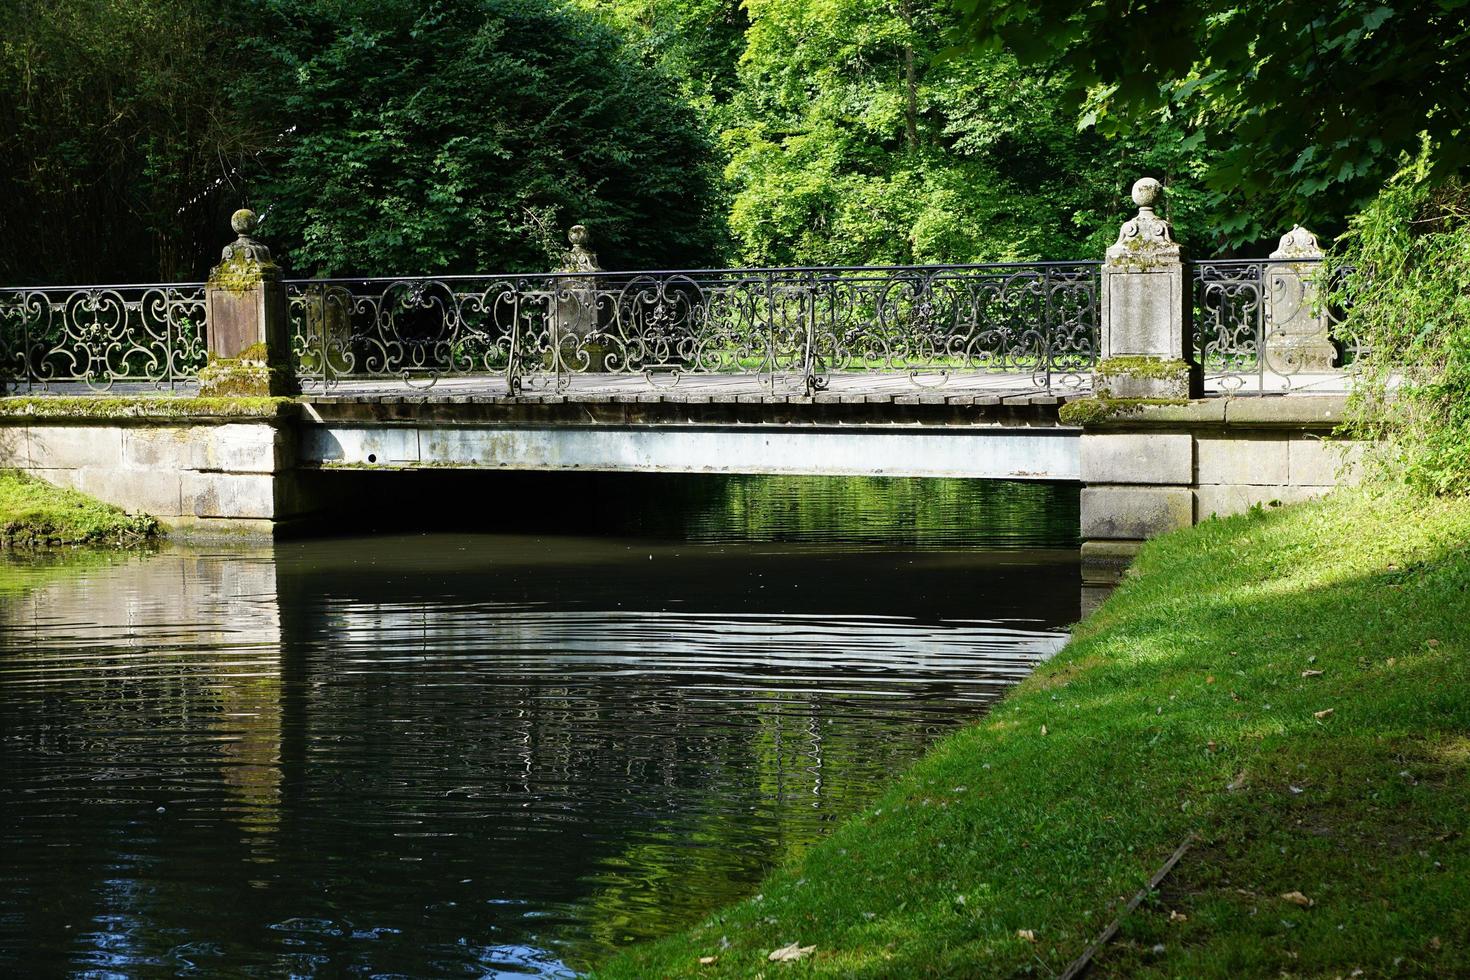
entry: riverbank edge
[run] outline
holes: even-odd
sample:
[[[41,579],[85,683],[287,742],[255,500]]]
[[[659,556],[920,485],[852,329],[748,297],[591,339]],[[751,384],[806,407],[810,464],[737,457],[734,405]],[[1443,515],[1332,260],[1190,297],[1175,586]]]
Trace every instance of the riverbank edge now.
[[[1125,584],[1077,629],[1068,647],[1005,697],[985,719],[948,737],[828,839],[774,869],[755,895],[661,941],[633,947],[595,969],[595,977],[836,975],[852,977],[1056,975],[1066,969],[1183,843],[1186,855],[1096,957],[1105,974],[1136,976],[1349,975],[1453,975],[1470,973],[1470,855],[1462,820],[1470,799],[1470,664],[1463,624],[1470,621],[1470,502],[1361,490],[1281,509],[1262,509],[1166,535],[1145,546]],[[771,962],[770,953],[792,944],[813,949],[794,962]]]
[[[11,550],[83,545],[110,548],[123,548],[151,544],[162,538],[165,532],[159,521],[148,514],[132,514],[75,490],[55,486],[15,470],[0,470],[0,549]]]

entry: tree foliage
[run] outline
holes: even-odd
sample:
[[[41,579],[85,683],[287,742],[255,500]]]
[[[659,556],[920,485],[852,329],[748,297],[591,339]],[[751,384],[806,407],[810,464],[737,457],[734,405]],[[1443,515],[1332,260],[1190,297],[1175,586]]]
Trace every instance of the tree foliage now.
[[[706,117],[725,151],[730,226],[739,260],[762,264],[860,264],[1091,257],[1115,234],[1130,183],[1144,172],[1188,183],[1199,164],[1171,131],[1163,140],[1105,140],[1094,132],[1077,132],[1075,107],[1057,81],[1023,68],[1005,52],[960,59],[945,58],[947,39],[957,25],[945,5],[912,0],[746,0],[748,26],[735,46],[726,31],[705,53],[726,52],[734,84],[710,89],[704,77],[727,78],[724,66],[707,64],[685,87],[706,92]],[[697,23],[709,0],[589,0],[636,32],[670,72],[687,71],[688,36],[669,37],[661,25]],[[1171,201],[1176,221],[1193,230],[1198,198],[1186,192]]]
[[[1008,50],[1027,64],[1055,70],[1085,109],[1083,120],[1111,136],[1150,128],[1161,112],[1187,122],[1189,145],[1208,149],[1206,180],[1213,197],[1213,220],[1220,230],[1238,242],[1260,238],[1295,221],[1339,228],[1344,217],[1369,201],[1407,155],[1417,155],[1422,137],[1429,141],[1425,164],[1434,181],[1461,172],[1470,162],[1470,142],[1463,137],[1470,106],[1470,0],[1338,0],[1309,4],[1294,0],[1145,0],[1075,3],[1068,0],[955,0],[970,51]]]
[[[13,0],[0,6],[0,282],[87,282],[191,276],[221,232],[216,183],[259,145],[262,133],[233,110],[228,83],[242,65],[235,17],[209,0]]]
[[[712,261],[721,238],[711,141],[669,77],[647,66],[600,20],[547,0],[183,0],[21,0],[0,15],[0,282],[200,278],[227,235],[227,213],[246,202],[268,214],[262,231],[296,272],[357,274],[544,269],[566,225],[581,220],[593,228],[610,263],[626,266]]]
[[[329,0],[319,3],[269,0],[270,25],[253,40],[265,68],[252,76],[247,97],[263,113],[275,111],[282,127],[281,148],[263,157],[251,193],[268,210],[266,233],[286,247],[298,270],[320,273],[466,272],[546,268],[552,250],[566,245],[555,230],[583,221],[596,232],[599,251],[620,267],[659,266],[713,260],[718,239],[708,139],[670,80],[637,64],[612,31],[585,15],[539,0]]]
[[[456,0],[14,0],[0,11],[0,279],[198,278],[226,233],[224,216],[243,202],[267,213],[263,231],[297,272],[344,274],[516,270],[545,267],[569,223],[589,223],[609,267],[955,261],[1095,257],[1115,232],[1131,181],[1147,173],[1170,183],[1169,214],[1181,238],[1200,251],[1271,239],[1299,220],[1331,235],[1423,141],[1430,182],[1466,169],[1470,0],[1302,4],[1279,0],[1204,0],[1200,3],[1029,0]]]

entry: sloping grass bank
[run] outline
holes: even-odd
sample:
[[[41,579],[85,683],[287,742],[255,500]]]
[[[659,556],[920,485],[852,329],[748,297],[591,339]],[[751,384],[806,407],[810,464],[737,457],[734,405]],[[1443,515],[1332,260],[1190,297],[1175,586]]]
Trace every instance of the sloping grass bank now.
[[[1076,632],[1074,641],[979,723],[945,740],[866,811],[802,857],[772,873],[758,895],[662,942],[632,949],[599,969],[598,977],[721,976],[1052,976],[1064,970],[1184,839],[1196,843],[1096,960],[1092,976],[1227,976],[1470,975],[1470,608],[1470,502],[1342,494],[1329,501],[1213,522],[1151,542],[1137,561],[1137,574]],[[768,962],[768,953],[793,942],[816,949],[797,962]]]
[[[0,471],[0,547],[28,547],[72,544],[129,545],[147,542],[160,536],[160,526],[155,518],[145,515],[130,515],[118,508],[69,489],[58,488],[14,471]]]

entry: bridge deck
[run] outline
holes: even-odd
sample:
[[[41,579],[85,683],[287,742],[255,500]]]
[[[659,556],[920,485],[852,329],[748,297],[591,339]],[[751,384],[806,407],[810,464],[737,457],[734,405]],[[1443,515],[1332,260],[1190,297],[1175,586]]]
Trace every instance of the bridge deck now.
[[[1008,404],[1055,404],[1091,394],[1091,377],[1053,376],[1050,388],[1027,374],[971,374],[946,377],[892,373],[852,373],[832,375],[826,388],[808,397],[797,378],[785,379],[746,375],[685,375],[675,379],[648,379],[641,375],[581,374],[565,377],[563,387],[526,386],[518,397],[523,400],[663,402],[812,402],[979,405]],[[308,387],[306,396],[312,401],[343,401],[409,395],[448,400],[511,397],[503,377],[447,377],[428,385],[391,379],[346,380],[324,389]],[[1338,394],[1348,391],[1348,376],[1339,371],[1290,377],[1267,376],[1260,387],[1263,394],[1307,393]],[[1221,395],[1233,387],[1225,378],[1206,377],[1206,395]]]
[[[355,402],[404,399],[453,402],[500,401],[540,402],[791,403],[864,403],[976,405],[1054,405],[1091,394],[1091,376],[1053,375],[1050,386],[1028,373],[973,373],[952,375],[863,372],[831,374],[826,388],[808,397],[798,376],[686,374],[678,377],[625,374],[576,374],[563,377],[559,386],[553,377],[537,376],[513,397],[504,376],[497,375],[447,376],[436,378],[346,378],[325,386],[308,381],[303,385],[308,402]],[[1219,395],[1239,389],[1241,394],[1342,394],[1350,387],[1351,374],[1336,371],[1315,374],[1248,376],[1243,387],[1227,378],[1206,376],[1205,395]],[[14,394],[101,395],[197,394],[197,381],[180,381],[171,388],[144,383],[118,382],[105,389],[92,388],[81,382],[66,381],[32,389],[16,388]]]

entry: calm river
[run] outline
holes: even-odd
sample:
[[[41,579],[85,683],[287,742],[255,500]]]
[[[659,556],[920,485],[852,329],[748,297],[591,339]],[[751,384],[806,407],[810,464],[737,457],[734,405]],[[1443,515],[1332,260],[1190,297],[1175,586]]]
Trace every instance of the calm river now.
[[[167,547],[149,554],[0,559],[0,975],[238,975],[571,976],[613,948],[667,932],[748,891],[770,864],[817,839],[944,733],[970,720],[1059,645],[1079,609],[1075,491],[1056,486],[909,481],[710,479],[654,482],[581,480],[570,503],[523,479],[495,530],[324,538],[262,547]]]

